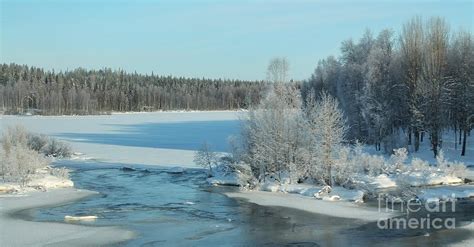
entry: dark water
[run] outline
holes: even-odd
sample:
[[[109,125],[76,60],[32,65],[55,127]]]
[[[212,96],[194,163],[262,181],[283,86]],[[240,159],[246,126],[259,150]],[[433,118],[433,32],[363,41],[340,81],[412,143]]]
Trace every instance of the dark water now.
[[[236,190],[232,187],[209,187],[205,182],[205,174],[200,170],[191,169],[179,174],[172,174],[163,169],[148,169],[124,170],[117,167],[106,168],[93,164],[82,165],[75,168],[72,178],[77,187],[100,192],[100,194],[63,206],[36,210],[33,215],[37,221],[63,221],[65,215],[96,215],[100,218],[94,222],[83,224],[94,225],[116,225],[136,231],[138,238],[125,243],[129,246],[349,246],[371,246],[375,245],[386,246],[440,246],[470,237],[470,232],[462,229],[433,231],[410,231],[379,230],[376,224],[355,220],[331,217],[278,207],[263,207],[240,200],[227,198],[222,192]],[[460,211],[459,217],[472,218],[472,204],[468,204],[464,213]]]

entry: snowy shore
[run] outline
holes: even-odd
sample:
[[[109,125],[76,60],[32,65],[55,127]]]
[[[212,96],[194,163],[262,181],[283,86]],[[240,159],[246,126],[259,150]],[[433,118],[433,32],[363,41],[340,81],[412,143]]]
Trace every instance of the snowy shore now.
[[[51,246],[98,246],[123,242],[135,237],[133,232],[115,227],[94,227],[61,223],[45,222],[35,222],[22,219],[19,214],[28,209],[66,204],[94,194],[95,192],[84,190],[79,190],[72,188],[67,188],[63,189],[56,189],[45,192],[29,192],[25,195],[21,196],[9,195],[2,195],[0,198],[0,246],[42,246],[46,245]]]
[[[226,195],[232,198],[239,198],[248,200],[249,202],[264,206],[275,206],[286,207],[305,211],[320,214],[336,217],[355,219],[366,221],[376,221],[380,219],[387,219],[396,215],[390,212],[379,212],[378,209],[373,209],[355,204],[350,202],[340,201],[335,202],[331,201],[317,200],[313,198],[295,194],[273,192],[253,191],[243,191],[236,193],[226,193]]]

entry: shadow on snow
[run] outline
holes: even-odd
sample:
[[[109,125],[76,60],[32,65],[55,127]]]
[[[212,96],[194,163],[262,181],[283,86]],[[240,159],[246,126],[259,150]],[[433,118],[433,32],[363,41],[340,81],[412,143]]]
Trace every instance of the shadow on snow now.
[[[189,150],[197,150],[204,142],[208,142],[214,151],[223,152],[228,151],[228,145],[227,141],[229,136],[238,134],[239,130],[239,121],[233,120],[227,120],[223,121],[199,121],[187,122],[165,123],[147,123],[134,125],[108,124],[108,126],[113,126],[118,128],[107,133],[61,133],[54,136],[56,136],[76,142],[94,143],[126,146]]]

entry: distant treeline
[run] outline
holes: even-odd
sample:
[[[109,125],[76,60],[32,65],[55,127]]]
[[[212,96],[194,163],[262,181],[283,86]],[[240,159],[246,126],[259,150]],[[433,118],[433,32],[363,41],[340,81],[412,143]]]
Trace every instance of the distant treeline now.
[[[233,80],[188,78],[168,76],[145,75],[110,69],[93,70],[79,69],[63,72],[45,71],[44,69],[15,64],[2,64],[0,68],[0,110],[7,114],[20,114],[29,112],[45,115],[101,114],[113,111],[144,111],[167,110],[222,110],[246,108],[259,102],[266,83],[262,81],[251,81]]]

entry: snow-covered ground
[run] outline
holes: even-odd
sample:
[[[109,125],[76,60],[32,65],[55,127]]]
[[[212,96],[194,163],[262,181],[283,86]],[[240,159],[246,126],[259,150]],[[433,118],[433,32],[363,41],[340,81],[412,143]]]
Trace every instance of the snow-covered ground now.
[[[462,147],[459,143],[455,144],[455,136],[453,131],[445,131],[443,135],[441,148],[444,154],[444,157],[449,161],[455,161],[464,163],[469,168],[466,177],[474,181],[474,136],[472,135],[467,137],[466,151],[466,155],[461,157],[461,147]],[[436,164],[436,158],[434,158],[433,151],[431,150],[429,138],[425,135],[424,141],[420,143],[420,148],[418,152],[410,152],[408,159],[408,164],[412,159],[417,158],[427,161],[431,164]],[[375,154],[384,155],[382,151],[376,151],[373,146],[366,146],[364,151],[371,154]]]
[[[29,221],[12,216],[14,214],[26,209],[56,205],[68,203],[95,194],[95,192],[69,188],[52,190],[46,193],[40,192],[29,192],[28,196],[8,195],[3,195],[0,199],[0,246],[101,246],[114,243],[119,243],[135,237],[133,232],[115,227],[91,227],[78,225],[46,222],[37,222]]]
[[[243,191],[238,193],[226,193],[229,197],[246,199],[250,202],[265,206],[276,206],[293,208],[310,212],[337,217],[356,219],[367,221],[375,221],[381,219],[386,219],[395,216],[394,214],[369,208],[349,202],[336,202],[321,200],[316,200],[303,195],[281,193],[281,192],[276,193],[260,191]]]
[[[10,193],[21,194],[34,191],[48,191],[54,189],[66,188],[70,188],[74,187],[74,183],[70,179],[54,176],[48,173],[43,173],[40,169],[39,173],[33,175],[31,179],[25,187],[21,187],[18,183],[0,183],[0,195],[3,193]]]
[[[77,159],[94,159],[106,163],[117,163],[147,165],[195,167],[193,160],[195,151],[206,141],[210,144],[213,149],[220,152],[228,151],[226,140],[228,136],[237,133],[239,124],[237,120],[242,112],[238,111],[209,111],[207,112],[161,112],[130,114],[121,114],[90,116],[16,116],[0,115],[0,132],[8,126],[20,124],[26,127],[29,131],[53,136],[68,142],[72,145],[73,150],[83,154],[73,158]]]

